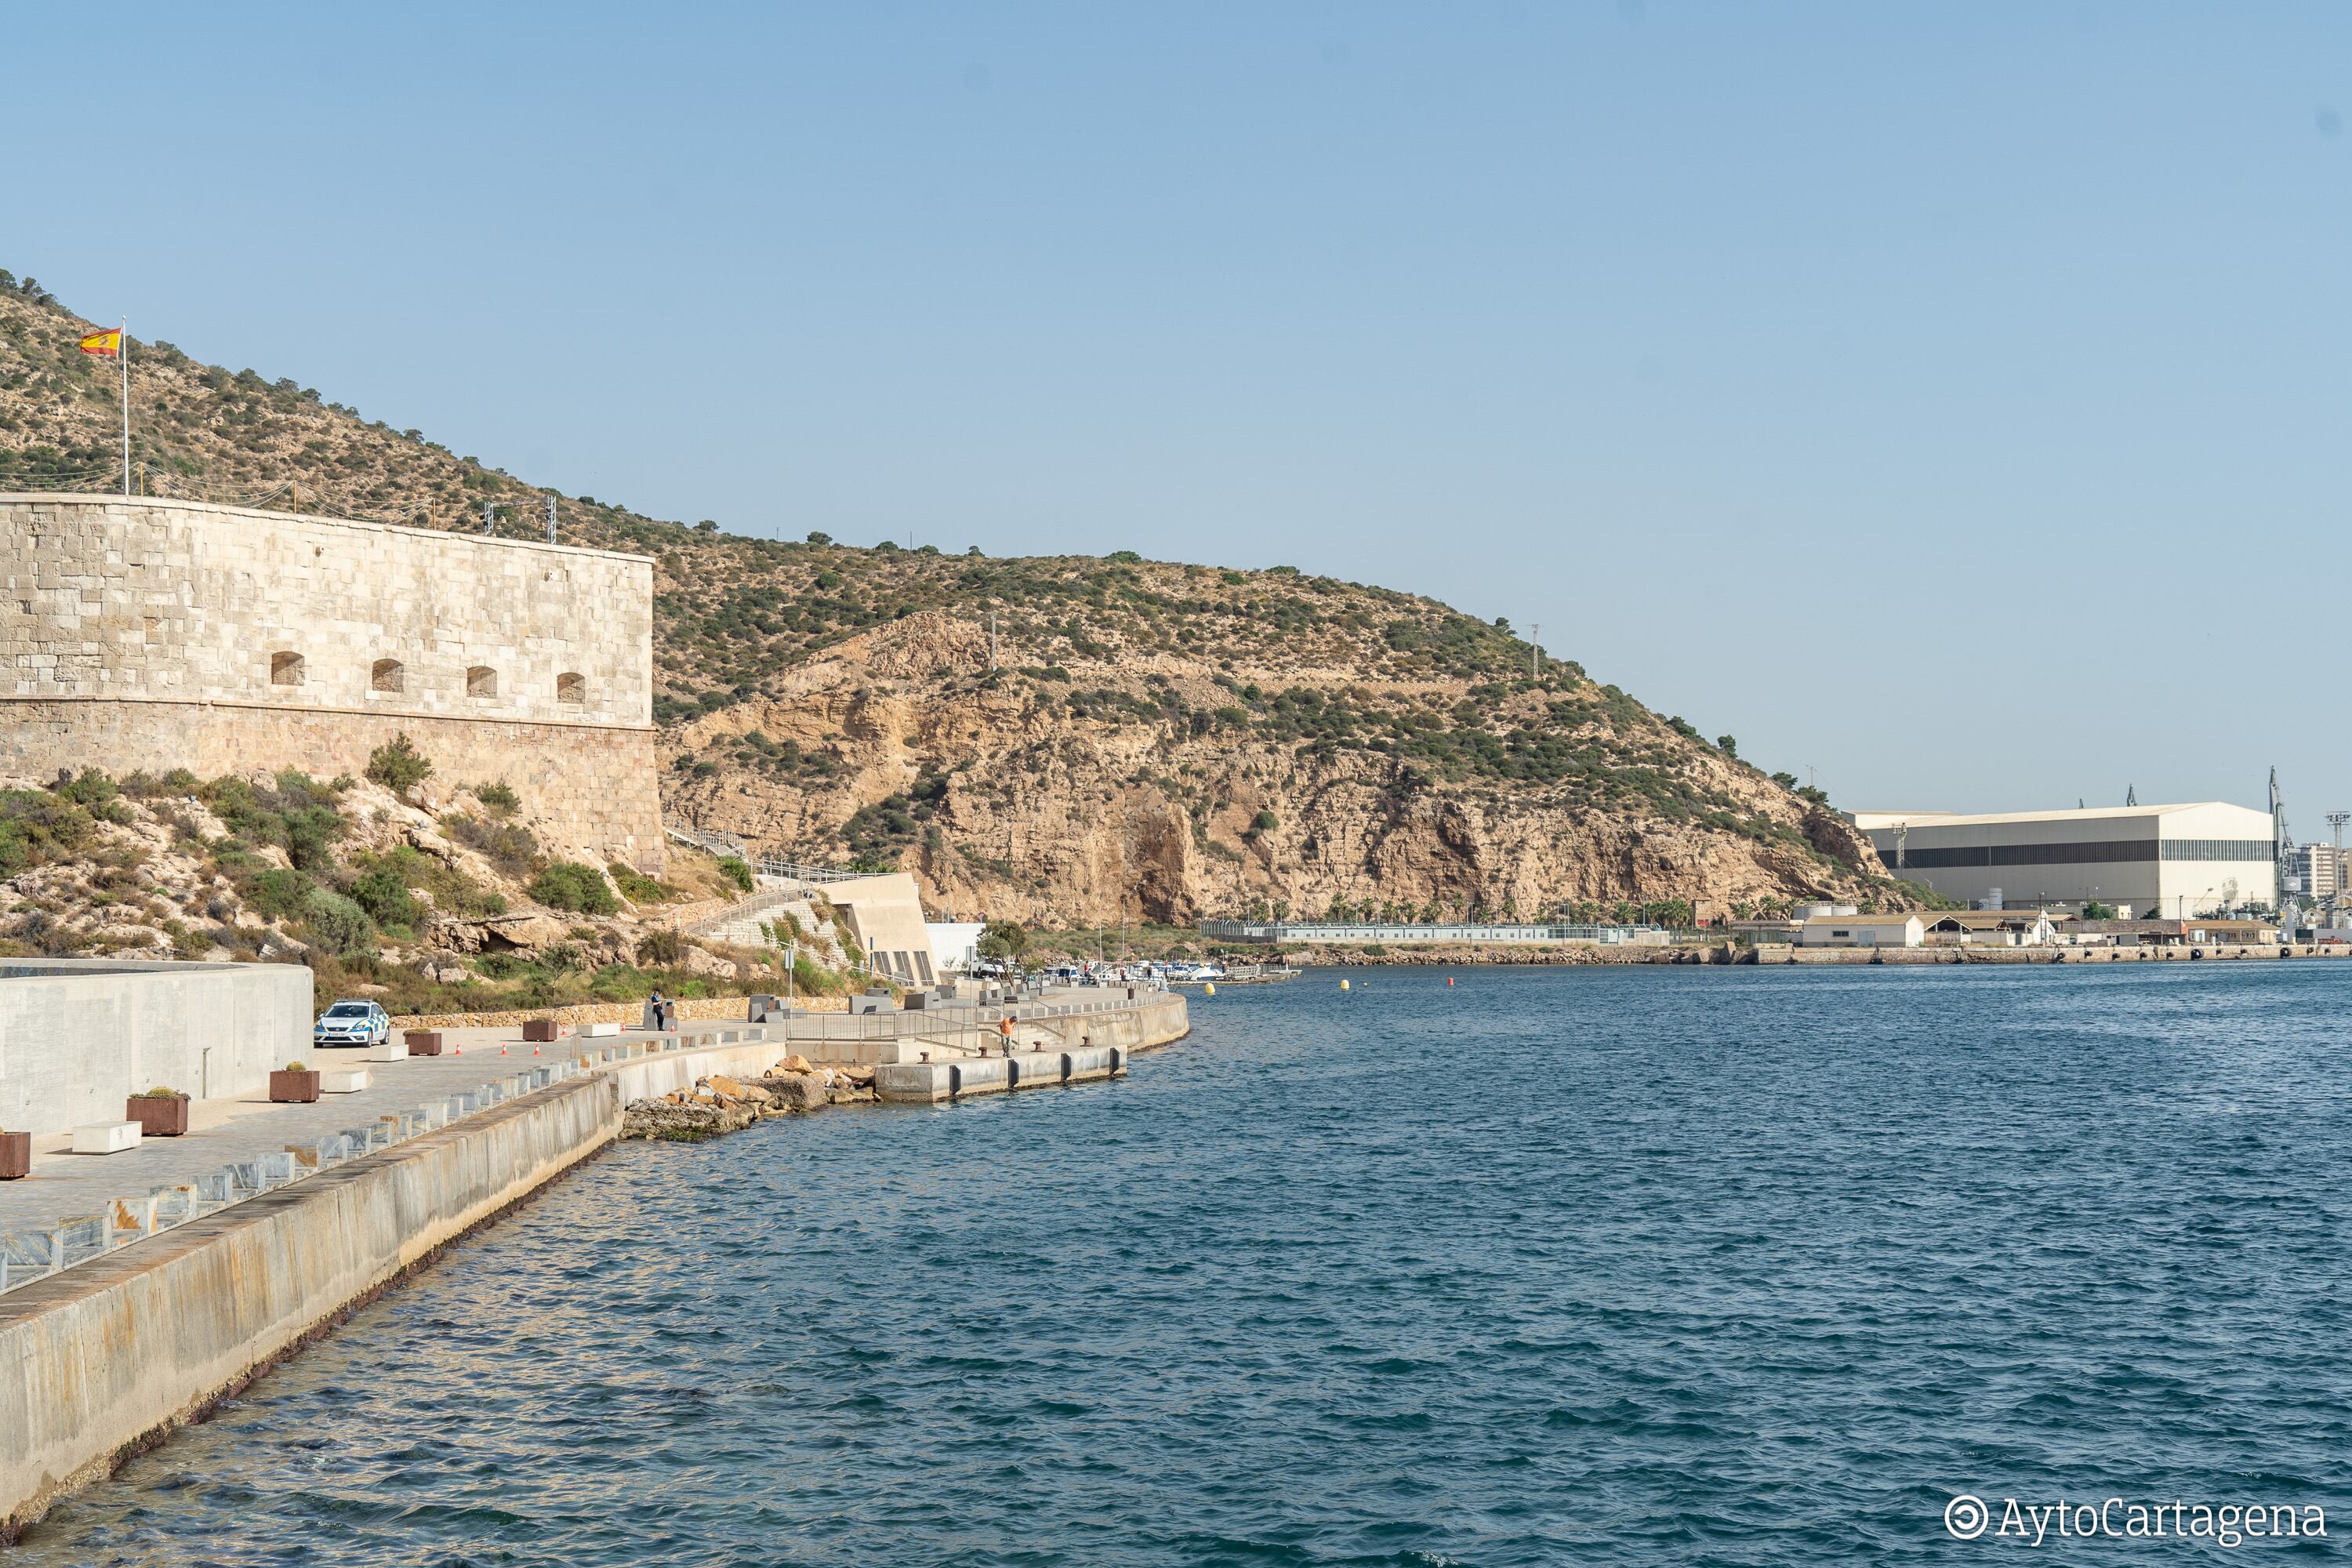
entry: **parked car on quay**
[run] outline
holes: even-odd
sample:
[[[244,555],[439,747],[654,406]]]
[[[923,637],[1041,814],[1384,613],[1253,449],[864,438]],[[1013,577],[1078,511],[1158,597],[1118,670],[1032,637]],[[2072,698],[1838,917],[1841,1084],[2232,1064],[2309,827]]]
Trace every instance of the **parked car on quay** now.
[[[392,1027],[388,1015],[378,1003],[363,1000],[339,1000],[316,1020],[313,1036],[314,1047],[373,1047],[387,1040]]]

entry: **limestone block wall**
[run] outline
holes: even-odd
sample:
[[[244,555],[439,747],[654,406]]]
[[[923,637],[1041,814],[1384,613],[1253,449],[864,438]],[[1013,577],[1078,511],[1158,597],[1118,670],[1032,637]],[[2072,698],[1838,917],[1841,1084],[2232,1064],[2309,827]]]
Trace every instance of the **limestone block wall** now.
[[[507,781],[552,818],[562,844],[657,870],[665,858],[652,750],[652,562],[613,552],[156,499],[0,495],[0,773],[45,777],[62,768],[221,773],[297,767],[321,776],[361,772],[372,749],[404,731],[454,782]]]

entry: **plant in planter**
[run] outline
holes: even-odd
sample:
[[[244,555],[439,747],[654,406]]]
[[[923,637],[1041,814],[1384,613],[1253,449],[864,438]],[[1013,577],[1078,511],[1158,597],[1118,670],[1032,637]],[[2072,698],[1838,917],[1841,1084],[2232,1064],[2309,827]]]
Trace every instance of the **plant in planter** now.
[[[30,1171],[31,1136],[28,1131],[13,1132],[0,1130],[0,1180],[13,1180],[26,1177]]]
[[[312,1103],[319,1100],[321,1090],[321,1075],[299,1060],[289,1063],[283,1070],[273,1070],[269,1075],[269,1098],[273,1102],[290,1103]]]
[[[125,1120],[139,1122],[143,1137],[169,1137],[184,1135],[188,1129],[190,1096],[159,1085],[142,1094],[131,1096],[126,1102]]]

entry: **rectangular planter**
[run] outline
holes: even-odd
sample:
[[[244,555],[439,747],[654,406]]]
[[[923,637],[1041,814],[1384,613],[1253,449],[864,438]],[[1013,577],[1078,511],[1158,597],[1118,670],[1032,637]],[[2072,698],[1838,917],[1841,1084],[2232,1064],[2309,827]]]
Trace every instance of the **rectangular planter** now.
[[[443,1051],[443,1037],[437,1030],[405,1030],[404,1038],[409,1055],[415,1057],[437,1057]]]
[[[321,1091],[321,1074],[317,1071],[272,1070],[269,1075],[269,1098],[275,1103],[311,1103],[317,1101]]]
[[[172,1137],[184,1135],[188,1130],[190,1098],[184,1094],[167,1098],[131,1097],[126,1101],[125,1121],[138,1122],[142,1137]]]
[[[557,1040],[559,1025],[552,1019],[531,1019],[526,1021],[522,1026],[522,1039],[528,1043],[551,1043]]]
[[[31,1134],[27,1131],[0,1133],[0,1180],[22,1179],[29,1174],[31,1152]]]

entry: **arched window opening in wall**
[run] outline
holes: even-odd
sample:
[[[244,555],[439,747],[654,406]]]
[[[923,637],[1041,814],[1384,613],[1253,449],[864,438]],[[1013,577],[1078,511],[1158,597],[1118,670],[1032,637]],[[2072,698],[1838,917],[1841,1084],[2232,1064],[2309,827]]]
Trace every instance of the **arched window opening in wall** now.
[[[495,698],[498,694],[498,675],[494,668],[485,666],[475,666],[468,668],[467,674],[467,692],[469,697],[481,698]]]
[[[305,660],[299,653],[289,651],[279,651],[272,654],[270,660],[270,683],[274,686],[299,686],[305,682]]]
[[[387,658],[374,661],[371,669],[370,689],[374,692],[399,693],[404,691],[404,667],[400,661]]]
[[[584,704],[586,698],[586,685],[584,676],[575,672],[559,674],[556,695],[560,702],[575,705]]]

